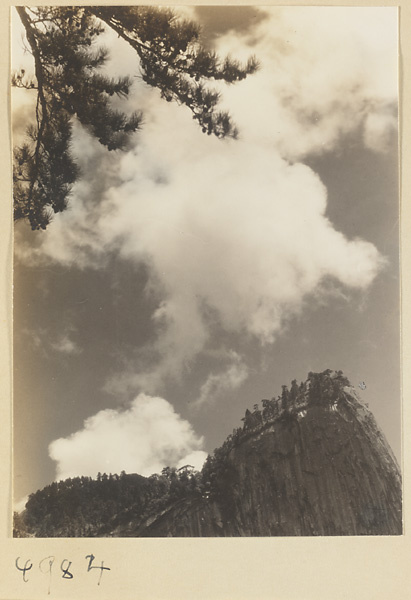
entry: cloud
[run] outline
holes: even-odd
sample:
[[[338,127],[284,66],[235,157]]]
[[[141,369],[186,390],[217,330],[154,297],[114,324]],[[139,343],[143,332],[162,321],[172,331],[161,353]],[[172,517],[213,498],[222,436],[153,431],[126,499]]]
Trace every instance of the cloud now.
[[[18,501],[14,499],[13,504],[13,510],[18,513],[20,513],[25,510],[25,507],[28,500],[28,496],[25,496],[19,500]]]
[[[300,311],[305,297],[314,293],[324,278],[334,278],[335,285],[366,290],[384,264],[375,246],[363,240],[349,240],[334,228],[325,215],[327,197],[325,188],[315,173],[303,164],[290,165],[274,152],[268,153],[257,145],[242,142],[223,144],[209,140],[211,152],[202,154],[202,161],[188,158],[168,170],[168,185],[159,185],[149,178],[146,164],[151,148],[123,158],[137,175],[118,188],[113,188],[106,194],[99,226],[106,246],[116,247],[124,258],[146,261],[150,268],[150,285],[163,300],[151,318],[159,336],[153,348],[158,357],[154,371],[137,374],[133,383],[157,385],[168,374],[178,375],[194,357],[212,342],[211,333],[214,327],[256,338],[262,343],[272,343],[281,332],[285,323]]]
[[[302,162],[307,155],[335,150],[349,135],[364,131],[364,144],[380,150],[395,126],[389,106],[396,106],[396,10],[325,7],[263,9],[269,16],[243,35],[229,34],[219,38],[219,50],[245,59],[253,50],[262,63],[261,71],[241,83],[224,88],[223,96],[241,130],[241,140],[223,142],[201,134],[187,109],[161,101],[157,92],[136,83],[134,106],[145,109],[145,123],[133,149],[126,153],[108,153],[77,126],[73,148],[86,175],[75,187],[70,210],[57,216],[36,248],[18,250],[32,261],[47,260],[93,267],[105,264],[108,252],[148,267],[148,290],[159,302],[151,317],[156,340],[145,348],[139,348],[130,369],[111,378],[107,385],[113,389],[139,389],[156,394],[168,377],[181,377],[200,353],[216,347],[216,331],[232,337],[226,351],[235,351],[235,336],[272,344],[290,320],[302,311],[307,298],[317,298],[325,280],[330,298],[330,282],[348,298],[351,290],[366,291],[385,264],[376,247],[363,239],[348,239],[326,218],[327,190],[316,173]],[[234,364],[231,372],[210,374],[201,391],[198,401],[241,379],[246,369]],[[124,57],[123,69],[132,65],[128,50],[116,55]]]
[[[50,343],[52,349],[58,352],[63,354],[76,355],[81,353],[82,349],[72,340],[68,334],[64,334],[55,341]]]
[[[176,465],[177,469],[187,465],[194,467],[197,471],[201,471],[202,468],[207,457],[207,453],[203,451],[195,451],[182,458]]]
[[[189,422],[176,413],[170,403],[159,397],[151,397],[141,393],[126,410],[103,410],[86,420],[82,429],[67,437],[54,440],[49,446],[49,455],[57,464],[56,480],[83,475],[95,477],[99,471],[108,473],[135,472],[145,476],[160,472],[163,467],[194,463],[198,466],[207,454],[201,450],[204,439],[196,435]]]
[[[211,373],[201,387],[199,397],[192,404],[193,407],[200,407],[214,402],[226,392],[239,388],[246,379],[248,375],[248,368],[241,357],[236,352],[232,351],[229,354],[230,362],[229,366],[224,370],[218,373]]]
[[[341,143],[346,135],[360,128],[371,115],[380,119],[385,114],[384,131],[391,134],[397,130],[394,107],[394,119],[387,114],[387,104],[397,101],[398,83],[397,10],[393,8],[302,7],[264,8],[266,18],[244,37],[231,33],[218,40],[218,51],[245,58],[250,49],[255,52],[262,65],[261,71],[241,84],[241,95],[232,87],[224,91],[224,100],[241,125],[242,136],[276,147],[283,157],[293,161],[302,159],[311,153],[330,151]],[[365,134],[364,142],[368,146],[370,138]],[[375,149],[371,141],[370,148]]]
[[[384,153],[390,147],[390,143],[392,140],[393,133],[397,132],[398,122],[397,112],[395,106],[388,106],[378,112],[373,112],[368,115],[367,116],[364,123],[364,140],[367,147],[377,152]]]
[[[66,330],[56,336],[49,328],[39,327],[33,328],[21,328],[20,333],[26,338],[24,343],[30,344],[37,352],[42,354],[46,357],[55,356],[56,352],[60,354],[73,356],[81,354],[83,350],[72,338],[72,335],[77,333],[75,328],[71,325],[69,325]]]

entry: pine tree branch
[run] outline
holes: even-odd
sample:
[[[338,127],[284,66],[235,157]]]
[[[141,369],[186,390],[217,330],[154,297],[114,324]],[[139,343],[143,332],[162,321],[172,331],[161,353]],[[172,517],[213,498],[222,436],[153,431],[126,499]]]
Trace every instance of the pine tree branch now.
[[[164,57],[159,53],[149,46],[138,40],[127,35],[124,30],[116,19],[112,16],[108,17],[104,15],[104,10],[97,7],[88,6],[90,7],[84,7],[85,10],[99,19],[104,22],[120,36],[139,52],[140,57],[141,56],[139,50],[144,51],[144,50],[153,54],[158,58],[164,60]]]
[[[194,71],[192,74],[188,73],[187,69],[178,65],[173,62],[173,58],[165,56],[164,54],[156,50],[151,46],[144,43],[137,39],[126,34],[122,26],[121,22],[112,15],[108,17],[104,15],[104,9],[100,9],[96,7],[84,7],[88,12],[101,20],[109,26],[114,31],[134,48],[142,59],[144,59],[144,51],[154,56],[176,72],[193,78],[198,74]]]
[[[202,76],[195,67],[191,72],[185,68],[180,66],[174,62],[172,56],[167,56],[126,33],[120,22],[113,15],[107,16],[105,13],[104,8],[88,7],[84,9],[105,23],[123,39],[129,43],[137,52],[143,64],[149,62],[147,55],[155,57],[162,65],[165,70],[171,69],[175,75],[168,81],[164,81],[162,86],[160,78],[161,74],[160,71],[151,75],[153,82],[152,84],[149,80],[150,75],[146,68],[145,73],[147,77],[143,76],[143,80],[159,89],[163,97],[169,101],[172,99],[178,103],[186,106],[190,109],[194,116],[193,118],[198,119],[203,131],[207,131],[211,134],[213,126],[212,111],[204,117],[207,121],[207,125],[201,117],[203,111],[202,104],[205,100],[202,96],[204,89],[202,83],[198,83]],[[181,89],[176,85],[172,85],[172,81],[177,84],[179,76],[181,82],[185,80],[187,84]],[[234,127],[231,134],[233,138],[237,137],[237,130]],[[217,137],[225,137],[225,132],[221,135],[215,130],[214,132]],[[192,82],[187,81],[188,77]],[[230,128],[228,127],[227,134]]]
[[[126,34],[123,27],[119,23],[113,16],[109,17],[105,17],[103,10],[96,7],[88,7],[84,10],[87,10],[96,17],[103,21],[114,31],[137,51],[141,59],[144,58],[143,51],[147,52],[155,56],[160,60],[165,62],[176,71],[187,75],[187,72],[182,68],[180,68],[175,65],[171,65],[167,58],[157,51],[137,39]]]
[[[48,121],[48,112],[47,103],[44,92],[44,81],[42,63],[35,35],[33,31],[32,22],[24,7],[17,6],[16,9],[26,32],[27,39],[31,49],[35,64],[35,73],[37,81],[37,92],[36,117],[38,129],[37,134],[37,140],[34,155],[34,172],[30,183],[27,200],[27,205],[30,207],[32,200],[33,192],[39,169],[40,150],[41,146],[43,133]],[[39,103],[41,106],[41,119],[39,115]]]
[[[223,80],[229,83],[243,79],[258,67],[250,60],[244,68],[239,63],[228,58],[221,62],[217,55],[202,48],[198,41],[199,29],[193,22],[175,23],[172,11],[129,9],[125,7],[99,7],[93,6],[53,8],[21,7],[16,9],[26,33],[27,49],[33,57],[36,77],[26,78],[23,69],[13,76],[12,83],[18,87],[36,90],[35,124],[26,131],[30,142],[18,149],[23,172],[15,172],[15,219],[27,218],[33,229],[45,228],[49,221],[48,206],[55,212],[64,211],[71,187],[77,176],[75,161],[70,153],[70,120],[75,115],[109,150],[124,147],[130,133],[137,130],[140,119],[135,114],[129,118],[111,108],[109,96],[115,94],[128,96],[131,83],[131,78],[108,79],[96,71],[104,62],[105,55],[93,55],[88,48],[106,26],[131,46],[139,58],[143,80],[149,85],[157,88],[165,100],[183,104],[192,111],[193,117],[207,134],[213,133],[220,138],[238,135],[227,112],[216,112],[219,94],[207,88],[205,82],[211,79]]]

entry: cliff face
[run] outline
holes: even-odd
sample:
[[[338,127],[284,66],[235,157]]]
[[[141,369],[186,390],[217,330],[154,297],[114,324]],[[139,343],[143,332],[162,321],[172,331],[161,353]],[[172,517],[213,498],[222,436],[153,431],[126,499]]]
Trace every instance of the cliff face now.
[[[210,489],[199,498],[183,499],[135,527],[131,524],[112,533],[116,535],[158,536],[300,536],[323,535],[387,535],[400,534],[402,530],[401,505],[401,478],[396,460],[369,410],[359,400],[354,390],[344,378],[333,372],[329,371],[319,375],[312,375],[293,398],[286,397],[282,408],[274,418],[264,420],[264,412],[249,413],[238,441],[227,445],[225,452],[220,452],[217,465],[208,465],[211,482],[207,482]]]
[[[179,472],[166,468],[161,475],[144,478],[137,475],[105,476],[99,481],[67,480],[57,492],[53,486],[35,494],[27,504],[26,515],[27,536],[86,536],[153,537],[365,535],[394,535],[402,533],[401,480],[398,464],[375,420],[342,373],[329,370],[319,374],[310,373],[307,380],[299,386],[294,380],[289,391],[285,385],[279,399],[263,400],[262,411],[256,404],[253,413],[247,410],[243,427],[234,431],[206,462],[201,473]]]

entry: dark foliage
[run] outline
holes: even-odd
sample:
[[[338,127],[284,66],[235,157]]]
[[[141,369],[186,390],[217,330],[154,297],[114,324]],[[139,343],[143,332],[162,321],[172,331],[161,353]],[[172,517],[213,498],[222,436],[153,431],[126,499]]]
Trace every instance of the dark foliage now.
[[[189,465],[180,469],[165,467],[160,475],[153,475],[148,478],[135,474],[108,475],[99,473],[96,480],[86,477],[78,477],[52,484],[30,496],[23,514],[15,516],[15,537],[34,536],[38,537],[107,536],[117,527],[131,522],[138,524],[168,508],[181,500],[196,497],[217,502],[225,518],[229,519],[234,500],[231,494],[237,476],[228,458],[230,451],[256,434],[280,423],[290,429],[294,428],[307,407],[321,405],[329,407],[343,399],[346,393],[343,388],[350,385],[348,379],[339,371],[326,370],[322,373],[309,373],[307,381],[299,385],[293,380],[290,390],[283,385],[281,395],[276,398],[262,400],[262,411],[256,403],[252,412],[247,409],[242,427],[233,430],[221,446],[208,456],[201,472],[197,472]]]
[[[203,132],[220,137],[236,137],[237,131],[228,114],[217,110],[219,94],[207,87],[206,82],[213,79],[234,83],[257,70],[257,62],[251,58],[244,67],[230,59],[221,60],[214,54],[201,47],[199,29],[193,22],[178,20],[171,10],[148,7],[16,7],[25,30],[28,44],[34,59],[35,78],[28,78],[23,70],[12,75],[12,85],[34,91],[37,95],[35,124],[29,128],[27,142],[14,151],[14,220],[27,219],[33,229],[46,229],[53,214],[66,208],[72,186],[79,174],[70,150],[73,117],[75,118],[110,150],[126,149],[131,134],[139,129],[143,118],[139,111],[128,115],[113,108],[111,100],[113,96],[128,98],[132,85],[132,77],[111,79],[101,73],[108,56],[107,49],[94,47],[98,37],[107,25],[136,50],[136,62],[143,80],[149,85],[158,88],[163,99],[188,106]]]
[[[197,474],[183,470],[167,469],[160,475],[154,475],[148,478],[135,474],[108,475],[99,473],[96,480],[89,477],[78,477],[56,482],[30,495],[23,513],[15,515],[14,530],[15,537],[24,537],[32,535],[39,537],[92,537],[109,535],[111,530],[121,523],[134,518],[141,519],[180,498],[201,494]]]
[[[298,416],[305,408],[318,404],[328,405],[336,402],[345,395],[343,388],[350,385],[349,381],[341,371],[336,372],[328,369],[321,373],[309,373],[307,381],[298,385],[296,380],[292,381],[290,391],[287,386],[283,384],[281,394],[276,398],[262,400],[263,411],[259,411],[259,406],[255,403],[253,413],[248,408],[243,419],[244,424],[242,428],[235,429],[227,438],[221,447],[215,450],[213,455],[208,456],[201,473],[202,481],[209,493],[215,492],[214,482],[220,478],[223,472],[225,459],[231,449],[254,434],[258,430],[267,428],[277,421],[281,420],[294,423]]]

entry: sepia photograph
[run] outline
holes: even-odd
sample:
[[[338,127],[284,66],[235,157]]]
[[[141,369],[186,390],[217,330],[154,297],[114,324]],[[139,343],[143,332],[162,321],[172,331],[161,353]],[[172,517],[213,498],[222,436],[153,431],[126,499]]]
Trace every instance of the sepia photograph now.
[[[62,6],[16,6],[11,9],[11,103],[14,229],[13,256],[13,504],[13,538],[177,538],[359,536],[403,536],[400,308],[399,63],[397,6]]]

